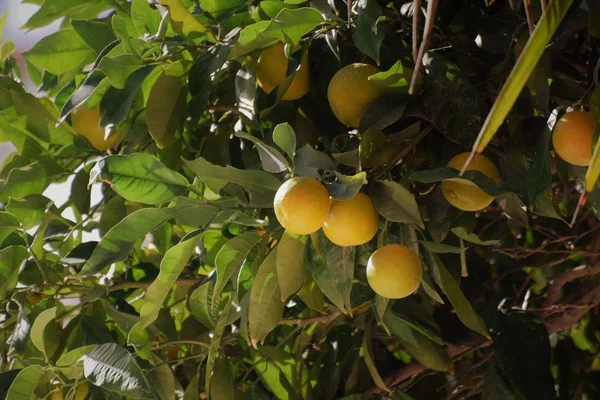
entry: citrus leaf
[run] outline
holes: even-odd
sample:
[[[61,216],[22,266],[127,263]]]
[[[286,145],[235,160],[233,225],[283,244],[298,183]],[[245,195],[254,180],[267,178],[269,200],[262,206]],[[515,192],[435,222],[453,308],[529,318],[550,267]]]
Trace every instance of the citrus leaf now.
[[[73,28],[67,28],[54,33],[45,37],[35,44],[31,50],[27,51],[24,55],[31,63],[41,70],[49,72],[55,75],[61,75],[85,62],[92,62],[96,55],[93,49],[77,34]]]
[[[587,192],[591,193],[594,189],[600,175],[600,141],[596,141],[596,142],[591,161],[585,175],[585,187]],[[597,134],[600,130],[600,86],[597,86],[590,97],[590,110],[595,121],[595,130]],[[597,137],[596,133],[595,137]]]
[[[382,11],[376,0],[359,0],[356,4],[356,8],[358,15],[356,22],[356,26],[352,37],[354,42],[359,50],[374,60],[379,66],[380,62],[380,49],[385,35],[384,30],[378,27],[378,20],[382,15]]]
[[[57,343],[52,344],[46,341],[46,329],[48,325],[55,322],[58,308],[53,306],[52,308],[42,311],[35,319],[31,327],[30,336],[32,342],[36,348],[42,352],[47,360],[51,357],[56,348]]]
[[[15,400],[29,400],[35,397],[34,392],[43,374],[42,366],[36,365],[30,365],[19,372],[7,392],[6,399]]]
[[[122,347],[114,343],[108,343],[100,345],[83,357],[84,377],[95,385],[131,398],[147,398],[152,391],[142,369],[128,351]]]
[[[159,0],[160,4],[169,8],[171,21],[175,30],[179,33],[193,40],[203,35],[200,34],[207,32],[208,28],[197,20],[190,12],[181,0]]]
[[[264,170],[273,173],[277,173],[292,169],[283,155],[275,148],[266,144],[259,139],[251,135],[241,132],[235,132],[236,136],[250,141],[255,144]]]
[[[276,126],[273,131],[273,140],[277,146],[284,150],[289,157],[293,160],[295,155],[297,143],[296,134],[293,128],[287,123],[281,123]]]
[[[546,47],[572,4],[573,0],[552,0],[536,25],[532,34],[496,99],[485,121],[473,146],[473,152],[482,153],[506,118],[535,68]]]
[[[214,18],[218,18],[245,4],[245,0],[200,0],[200,4],[205,12],[211,14]]]
[[[177,62],[172,64],[162,72],[152,87],[147,103],[146,118],[149,131],[159,148],[163,148],[174,142],[176,133],[182,133],[183,125],[187,112],[186,100],[187,90],[183,82],[183,77],[185,73],[185,68],[181,62]]]
[[[158,32],[159,26],[161,19],[160,13],[152,9],[147,1],[148,0],[133,0],[131,3],[131,15],[133,24],[141,36],[148,34],[154,34]]]
[[[481,400],[515,400],[515,397],[510,390],[509,385],[500,374],[495,362],[490,362],[486,368],[481,395]]]
[[[137,153],[125,156],[108,156],[97,162],[90,174],[90,184],[101,182],[107,183],[120,195],[127,200],[147,204],[162,204],[172,200],[188,190],[189,183],[185,177],[167,167],[151,155],[144,153]]]
[[[102,21],[96,20],[72,20],[71,24],[77,33],[95,52],[98,56],[96,59],[95,65],[103,59],[102,55],[108,53],[104,51],[111,43],[116,41],[117,39],[112,30],[112,28],[109,20]]]
[[[189,303],[190,309],[198,321],[208,329],[214,330],[217,322],[218,314],[218,309],[219,301],[213,301],[214,297],[214,284],[213,280],[209,280],[193,291],[189,298]]]
[[[549,151],[553,128],[558,118],[558,109],[555,109],[549,117],[542,134],[538,140],[535,151],[534,157],[530,167],[527,173],[527,185],[530,207],[533,207],[539,196],[549,188],[552,182],[552,173],[550,161]]]
[[[216,273],[216,282],[213,295],[213,302],[217,301],[226,285],[239,268],[246,259],[256,244],[260,241],[260,236],[254,231],[246,232],[231,239],[219,250],[215,259]]]
[[[508,217],[515,220],[524,226],[529,228],[529,224],[526,210],[526,206],[516,193],[510,192],[506,193],[496,197],[495,200],[505,213]]]
[[[15,216],[8,212],[4,211],[0,211],[0,246],[5,238],[15,231],[20,228],[20,222]]]
[[[96,344],[91,345],[83,346],[70,351],[64,354],[57,360],[56,365],[59,367],[65,367],[72,366],[78,363],[81,359],[84,356],[99,346]]]
[[[154,361],[159,364],[149,371],[149,378],[152,383],[153,381],[153,388],[160,400],[176,400],[175,381],[175,377],[171,368],[168,364],[163,362],[158,356],[154,356]]]
[[[459,254],[462,250],[458,247],[452,246],[441,243],[426,241],[420,241],[419,243],[425,247],[428,250],[434,253],[450,253]]]
[[[378,387],[386,392],[391,393],[391,391],[386,384],[385,384],[378,371],[375,363],[372,346],[372,327],[370,323],[368,323],[363,336],[362,346],[363,348],[364,358],[367,368],[369,371],[373,380]]]
[[[12,289],[17,285],[19,272],[21,265],[27,256],[27,249],[22,246],[15,245],[0,249],[0,299],[5,299],[6,291]]]
[[[207,357],[205,379],[205,387],[207,392],[211,394],[211,381],[213,374],[213,368],[219,353],[219,350],[222,348],[221,343],[225,328],[228,322],[228,318],[233,301],[233,296],[230,296],[219,316],[214,329]]]
[[[279,348],[272,346],[265,345],[256,350],[251,350],[251,360],[258,375],[266,388],[279,399],[296,399],[300,398],[305,399],[309,398],[310,379],[309,370],[303,361],[299,360],[289,353]]]
[[[335,163],[328,155],[315,149],[308,144],[297,150],[294,161],[295,171],[298,175],[305,176],[309,176],[320,179],[319,170],[326,170],[328,171],[335,170]]]
[[[276,328],[282,317],[284,304],[281,300],[281,293],[278,282],[276,264],[276,256],[277,252],[275,248],[267,256],[260,266],[257,272],[251,288],[250,295],[248,313],[248,330],[251,343],[254,348],[257,348],[258,343],[264,339],[266,335]]]
[[[308,236],[306,235],[296,236],[286,231],[282,236],[276,248],[276,265],[277,275],[281,296],[281,301],[284,302],[291,296],[300,290],[304,281],[305,251],[305,247]]]
[[[151,231],[160,227],[167,221],[172,218],[178,209],[170,208],[155,209],[149,208],[139,210],[127,216],[108,231],[102,238],[94,250],[90,258],[84,265],[81,271],[81,275],[91,275],[99,272],[111,264],[125,259],[131,250],[135,242]]]
[[[370,196],[377,211],[385,218],[390,221],[397,222],[406,222],[414,224],[422,228],[424,228],[417,203],[409,190],[399,183],[385,180],[376,182],[370,194]]]
[[[332,184],[327,187],[329,194],[334,198],[340,200],[347,200],[351,199],[358,194],[363,185],[367,184],[366,172],[363,171],[352,176],[344,175],[336,171],[335,170],[336,180]]]
[[[46,182],[47,180],[45,168],[41,163],[36,162],[23,167],[11,169],[5,182],[0,181],[0,201],[7,201],[9,197],[12,198],[21,199],[29,195],[42,193],[46,187]]]
[[[99,71],[103,72],[110,81],[113,87],[120,89],[124,89],[127,78],[134,72],[144,66],[143,61],[137,56],[129,54],[121,54],[113,56],[106,56],[102,58],[97,68]]]
[[[503,189],[495,184],[491,179],[481,172],[475,170],[465,171],[461,177],[460,175],[460,171],[448,166],[429,170],[416,171],[411,174],[411,179],[426,184],[444,181],[451,181],[478,187],[487,193],[493,196],[498,196],[506,192]]]
[[[497,240],[493,240],[483,241],[476,235],[472,233],[467,232],[464,227],[455,227],[450,230],[459,238],[472,243],[483,246],[493,246],[498,244],[500,242]]]
[[[6,206],[6,210],[16,217],[18,219],[25,229],[29,229],[37,225],[44,217],[48,210],[52,209],[56,210],[56,208],[52,206],[52,201],[46,197],[39,195],[31,195],[21,199],[11,198]]]
[[[426,336],[434,342],[440,345],[444,345],[445,341],[441,338],[439,334],[423,324],[416,322],[407,317],[397,314],[390,310],[387,310],[383,318],[383,319],[391,330],[399,337],[413,344],[417,345],[415,337],[412,331],[408,332],[407,329],[416,331]],[[402,334],[395,333],[398,331],[402,332]]]
[[[67,16],[74,19],[91,19],[97,17],[100,12],[109,8],[109,2],[105,0],[57,0],[49,2],[41,2],[41,6],[29,19],[22,28],[30,29],[39,28],[45,26],[62,17]]]
[[[236,385],[233,379],[230,362],[228,361],[226,356],[221,356],[216,359],[213,369],[213,377],[210,383],[210,398],[215,399],[236,399]]]

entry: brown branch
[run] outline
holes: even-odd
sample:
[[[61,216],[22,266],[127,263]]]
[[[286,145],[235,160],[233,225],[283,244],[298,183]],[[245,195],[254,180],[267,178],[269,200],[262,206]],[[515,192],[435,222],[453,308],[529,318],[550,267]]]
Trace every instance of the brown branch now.
[[[239,114],[240,113],[237,107],[233,106],[217,105],[209,105],[204,108],[208,111],[229,112],[231,112],[235,114]]]
[[[415,63],[415,67],[410,84],[408,93],[412,95],[414,91],[416,85],[418,74],[422,67],[422,62],[424,55],[427,51],[429,47],[430,43],[436,15],[437,13],[437,9],[439,4],[439,0],[430,0],[428,3],[426,18],[423,37]]]
[[[144,289],[149,287],[153,282],[121,282],[116,284],[109,287],[108,291],[112,292],[125,289]],[[200,281],[197,279],[180,279],[175,282],[175,285],[180,286],[190,286]]]
[[[289,325],[306,326],[315,323],[323,323],[328,324],[342,314],[341,310],[336,310],[328,314],[316,317],[309,318],[303,319],[284,319],[279,322],[280,325],[285,325],[285,324]]]
[[[418,48],[418,25],[420,10],[420,0],[414,0],[413,4],[414,8],[413,9],[412,32],[412,44],[413,60],[415,64],[415,68],[417,68]]]
[[[566,284],[574,280],[593,276],[600,273],[600,262],[593,267],[586,267],[574,269],[564,273],[554,280],[549,287],[544,305],[544,309],[549,309],[553,306],[560,291]],[[548,317],[548,310],[541,313],[542,318]],[[582,304],[578,302],[577,304]]]
[[[530,1],[532,0],[523,0],[528,26],[530,34],[534,31],[535,27],[535,22],[533,21],[533,17],[531,14],[530,5]]]
[[[540,0],[541,5],[542,13],[545,13],[547,6],[548,6],[547,1],[548,0]]]

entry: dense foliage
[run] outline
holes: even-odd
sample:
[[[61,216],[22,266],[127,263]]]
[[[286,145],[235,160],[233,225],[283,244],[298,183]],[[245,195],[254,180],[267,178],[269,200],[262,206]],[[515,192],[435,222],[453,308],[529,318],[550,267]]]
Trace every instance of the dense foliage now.
[[[63,17],[61,28],[20,57],[10,42],[0,44],[0,141],[11,141],[17,150],[0,169],[0,399],[329,399],[600,399],[600,223],[600,191],[594,189],[600,168],[600,151],[591,151],[593,122],[600,126],[599,56],[600,52],[600,7],[596,1],[546,0],[447,1],[361,0],[23,0],[42,5],[23,28],[36,29]],[[320,179],[333,199],[348,200],[363,192],[377,209],[375,238],[360,246],[337,246],[321,231],[301,236],[283,230],[273,210],[274,194],[291,175]],[[374,294],[365,270],[373,251],[394,243],[409,247],[420,259],[424,272],[418,292],[396,301]],[[587,109],[589,138],[568,165],[552,146],[552,127],[567,111]],[[328,87],[335,73],[352,63],[370,64],[362,86],[345,80]],[[494,164],[459,175],[464,161],[448,161],[474,148]],[[465,187],[476,192],[475,212],[459,210],[445,199]],[[581,129],[562,128],[566,136],[553,138],[555,147],[582,144]],[[48,187],[71,191],[65,204],[53,203]],[[265,48],[284,43],[271,62],[257,60]],[[25,90],[25,76],[38,88],[33,95]],[[261,69],[279,67],[281,79]],[[101,187],[100,199],[90,194]]]

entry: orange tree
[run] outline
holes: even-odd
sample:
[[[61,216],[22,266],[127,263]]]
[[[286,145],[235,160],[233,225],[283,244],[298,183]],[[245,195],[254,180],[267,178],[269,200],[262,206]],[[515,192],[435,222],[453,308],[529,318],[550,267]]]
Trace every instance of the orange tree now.
[[[10,141],[17,149],[0,168],[0,398],[5,399],[403,399],[600,399],[600,272],[599,195],[600,151],[594,151],[600,108],[598,73],[600,9],[595,1],[283,0],[27,0],[42,5],[23,27],[34,30],[61,18],[60,28],[18,58],[10,41],[0,44],[0,141]]]

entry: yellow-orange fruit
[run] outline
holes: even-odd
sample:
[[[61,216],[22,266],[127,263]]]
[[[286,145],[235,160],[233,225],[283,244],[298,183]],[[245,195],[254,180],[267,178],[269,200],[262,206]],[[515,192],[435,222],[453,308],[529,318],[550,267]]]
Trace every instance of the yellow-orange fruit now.
[[[256,73],[258,85],[267,93],[269,93],[283,82],[286,76],[289,61],[285,54],[284,44],[280,43],[270,47],[263,51],[258,60]],[[302,58],[299,69],[295,74],[293,79],[290,85],[282,97],[282,100],[295,100],[304,96],[309,91],[309,75],[308,52],[305,52]]]
[[[557,121],[553,130],[552,139],[554,148],[559,156],[568,163],[578,166],[589,166],[592,155],[592,143],[595,127],[595,123],[591,113],[584,111],[574,111],[565,114]]]
[[[327,238],[333,243],[340,246],[354,246],[361,245],[368,242],[376,235],[378,228],[378,215],[369,197],[363,193],[359,193],[349,200],[331,200],[331,209],[328,217],[323,226],[323,230]]]
[[[348,126],[355,128],[359,126],[361,120],[367,109],[372,103],[383,95],[383,92],[376,82],[368,80],[368,77],[381,71],[376,67],[368,64],[354,63],[344,67],[335,74],[329,83],[327,96],[332,111],[339,121]]]
[[[366,272],[368,282],[373,291],[379,295],[386,298],[397,299],[409,296],[417,290],[420,284],[422,277],[422,266],[419,258],[412,250],[407,247],[396,244],[392,244],[383,247],[374,252],[369,259]]]
[[[106,140],[104,139],[105,131],[104,129],[100,127],[100,111],[98,106],[90,109],[80,107],[73,112],[71,118],[74,130],[81,136],[87,139],[90,144],[98,150],[104,151],[115,146],[118,135],[116,134]]]
[[[452,181],[442,181],[442,192],[447,201],[457,208],[464,211],[478,211],[488,206],[495,198],[476,186],[464,183]],[[498,170],[491,160],[482,155],[476,155],[467,169],[467,171],[476,170],[481,172],[489,178],[496,184],[500,184],[500,175]],[[449,161],[448,166],[458,170],[461,170],[470,154],[466,152],[457,155]]]
[[[283,183],[276,193],[274,201],[274,207],[276,216],[280,224],[287,230],[296,234],[308,234],[318,231],[328,217],[330,207],[329,194],[325,188],[320,182],[313,178],[305,177],[294,177]]]
[[[57,391],[54,391],[52,394],[52,400],[63,400],[64,398],[63,394],[62,389],[57,389]]]

